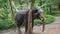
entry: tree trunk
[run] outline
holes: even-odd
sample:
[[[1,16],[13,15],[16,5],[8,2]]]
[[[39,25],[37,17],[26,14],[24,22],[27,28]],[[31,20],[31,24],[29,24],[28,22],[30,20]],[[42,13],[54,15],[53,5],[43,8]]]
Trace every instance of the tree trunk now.
[[[52,13],[51,8],[51,4],[50,7],[50,16]]]
[[[34,4],[35,0],[32,0],[31,5],[31,6],[28,17],[28,29],[27,34],[32,34],[32,9],[34,9]]]
[[[10,4],[10,8],[12,13],[11,16],[12,14],[12,18],[14,21],[13,17],[14,19],[14,14],[12,4],[11,0],[9,0]]]
[[[60,11],[60,1],[58,4],[58,8]]]

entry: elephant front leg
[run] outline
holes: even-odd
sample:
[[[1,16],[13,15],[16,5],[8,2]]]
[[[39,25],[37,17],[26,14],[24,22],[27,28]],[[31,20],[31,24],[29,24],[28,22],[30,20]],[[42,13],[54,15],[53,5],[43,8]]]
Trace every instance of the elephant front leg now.
[[[25,28],[25,34],[27,34],[28,26],[28,17],[26,17],[24,18]]]

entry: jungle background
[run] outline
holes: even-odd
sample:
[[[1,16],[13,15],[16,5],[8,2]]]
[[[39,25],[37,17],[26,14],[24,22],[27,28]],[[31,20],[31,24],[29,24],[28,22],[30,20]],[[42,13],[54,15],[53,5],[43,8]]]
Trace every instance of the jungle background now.
[[[45,17],[45,20],[46,24],[49,24],[54,22],[55,20],[54,16],[60,15],[60,0],[35,0],[34,8],[35,7],[40,7],[40,8],[42,11]],[[10,9],[10,7],[9,0],[0,0],[0,30],[9,29],[10,28],[14,28],[14,22],[12,18],[12,13]],[[12,4],[14,13],[15,14],[21,10],[28,8],[30,8],[31,4],[31,0],[12,0]],[[42,24],[40,20],[39,19],[35,19],[34,22],[35,25],[41,25]]]

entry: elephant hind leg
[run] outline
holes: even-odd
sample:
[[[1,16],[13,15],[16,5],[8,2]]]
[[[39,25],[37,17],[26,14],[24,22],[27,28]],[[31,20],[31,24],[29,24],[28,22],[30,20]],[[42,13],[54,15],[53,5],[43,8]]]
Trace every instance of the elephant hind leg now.
[[[19,34],[21,34],[20,25],[18,23],[20,22],[16,20],[15,21],[16,32]]]
[[[20,29],[20,27],[15,28],[17,29],[17,33],[20,34],[22,33]]]

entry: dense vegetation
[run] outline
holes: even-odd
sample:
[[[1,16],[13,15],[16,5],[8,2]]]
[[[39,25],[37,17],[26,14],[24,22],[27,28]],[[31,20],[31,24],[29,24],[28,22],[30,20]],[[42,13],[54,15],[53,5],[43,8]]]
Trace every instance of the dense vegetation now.
[[[46,24],[49,24],[53,22],[54,20],[54,16],[51,15],[60,15],[60,0],[36,0],[34,6],[35,7],[39,6],[40,8],[41,6],[41,10],[42,8],[46,21],[45,19]],[[10,7],[9,0],[0,0],[0,29],[7,29],[13,27],[14,27],[14,23],[12,19],[11,14]],[[17,11],[25,9],[26,8],[30,8],[30,4],[32,2],[29,0],[12,0],[12,4],[14,12],[14,15]],[[34,22],[35,25],[40,24],[42,24],[40,20],[39,19],[35,19]]]
[[[14,24],[11,18],[11,17],[7,19],[1,19],[0,17],[0,29],[5,29],[9,28],[14,27]],[[46,24],[52,23],[54,20],[54,16],[49,15],[45,15],[45,17],[46,21],[45,19]],[[41,20],[39,19],[35,19],[34,22],[35,26],[36,25],[42,24]]]

